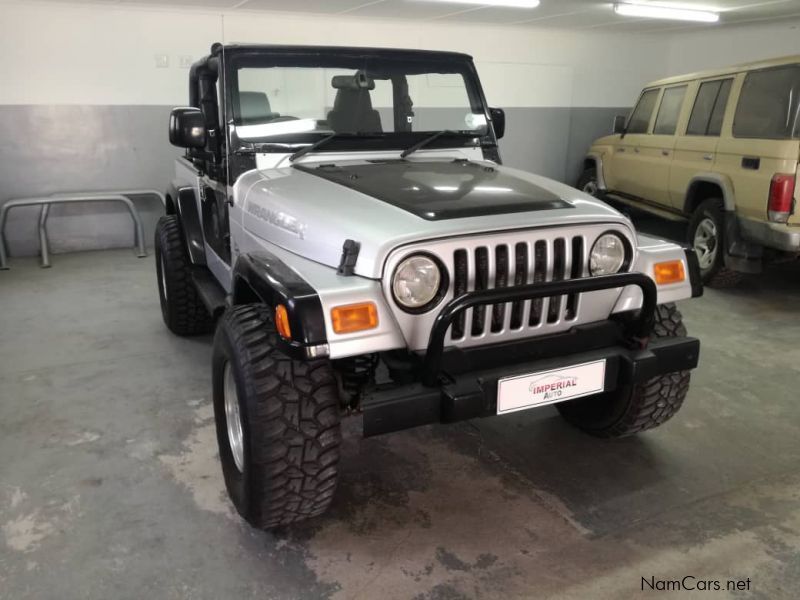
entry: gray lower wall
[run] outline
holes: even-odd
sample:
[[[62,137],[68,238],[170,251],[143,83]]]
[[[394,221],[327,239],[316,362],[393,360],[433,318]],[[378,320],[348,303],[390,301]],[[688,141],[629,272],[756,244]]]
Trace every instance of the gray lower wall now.
[[[534,108],[506,108],[506,135],[500,143],[502,159],[506,165],[536,173],[571,185],[575,183],[581,171],[585,154],[594,140],[611,132],[614,118],[617,114],[627,114],[629,108],[583,108],[538,107]]]
[[[180,152],[170,145],[166,136],[170,106],[0,106],[0,205],[10,199],[64,192],[151,188],[164,191],[173,176],[173,160]],[[48,235],[53,253],[79,250],[133,246],[133,226],[127,209],[116,203],[53,205],[48,222]],[[38,251],[38,207],[20,207],[10,211],[5,231],[10,256],[36,255]],[[163,211],[160,201],[153,196],[134,199],[144,221],[148,244],[152,243],[152,234],[156,220]]]
[[[168,106],[0,106],[0,205],[12,198],[52,194],[56,192],[95,191],[130,188],[152,188],[164,190],[172,178],[174,158],[181,153],[167,142]],[[594,139],[609,132],[614,115],[628,112],[623,108],[537,108],[508,108],[506,136],[501,142],[501,152],[505,164],[573,184],[580,171],[584,153]],[[53,253],[81,250],[133,246],[133,228],[126,209],[113,203],[53,206],[48,223],[48,233]],[[38,251],[37,208],[12,209],[6,228],[9,256],[36,255]],[[163,209],[156,198],[134,199],[145,223],[148,245],[152,242],[152,230]]]

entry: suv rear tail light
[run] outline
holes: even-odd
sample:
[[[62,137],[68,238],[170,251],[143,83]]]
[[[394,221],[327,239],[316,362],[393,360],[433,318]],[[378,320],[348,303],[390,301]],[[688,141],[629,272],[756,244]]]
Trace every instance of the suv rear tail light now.
[[[787,222],[794,209],[794,192],[796,179],[794,174],[775,174],[772,179],[770,189],[768,207],[768,216],[770,221],[783,223]]]

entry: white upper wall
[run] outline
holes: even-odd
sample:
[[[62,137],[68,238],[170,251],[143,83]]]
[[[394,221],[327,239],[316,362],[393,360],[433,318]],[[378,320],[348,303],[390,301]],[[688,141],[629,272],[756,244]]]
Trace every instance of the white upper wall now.
[[[467,24],[254,12],[225,13],[211,10],[121,7],[117,5],[55,4],[34,1],[0,0],[0,54],[0,104],[155,105],[181,105],[188,101],[188,69],[181,66],[181,57],[192,61],[208,53],[211,44],[216,41],[291,44],[372,46],[437,49],[465,52],[474,56],[489,102],[500,107],[630,107],[644,83],[660,77],[781,55],[800,53],[800,22],[721,28],[681,34],[623,34]],[[168,56],[169,67],[156,68],[156,56]]]
[[[708,30],[701,33],[690,33],[671,36],[667,65],[670,75],[679,75],[707,69],[722,68],[738,64],[783,56],[800,54],[800,18],[779,23],[733,27],[716,30]]]
[[[667,49],[665,38],[638,34],[617,35],[529,28],[300,15],[277,13],[224,13],[210,11],[127,8],[117,6],[0,2],[0,20],[2,24],[0,74],[0,104],[178,105],[188,102],[187,69],[180,66],[180,57],[200,58],[215,41],[293,44],[373,46],[451,50],[473,54],[490,104],[504,107],[571,106],[613,107],[630,105],[643,82],[663,75],[663,58]],[[156,55],[167,55],[169,67],[156,68]]]

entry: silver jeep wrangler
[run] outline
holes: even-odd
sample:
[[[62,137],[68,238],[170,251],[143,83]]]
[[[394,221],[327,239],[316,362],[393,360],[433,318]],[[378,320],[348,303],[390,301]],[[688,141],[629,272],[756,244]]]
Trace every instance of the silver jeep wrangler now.
[[[696,255],[677,245],[638,235],[627,218],[595,198],[565,185],[501,165],[497,142],[506,127],[503,110],[488,108],[471,57],[458,53],[384,49],[216,45],[190,71],[190,107],[172,110],[169,141],[187,151],[177,162],[166,213],[155,231],[158,286],[165,325],[179,336],[215,331],[213,353],[213,397],[221,462],[228,491],[239,513],[255,527],[271,528],[319,515],[330,505],[336,486],[342,416],[362,414],[365,436],[435,423],[494,416],[554,403],[564,419],[594,436],[627,436],[662,424],[681,408],[699,353],[699,341],[688,336],[673,302],[702,294]]]

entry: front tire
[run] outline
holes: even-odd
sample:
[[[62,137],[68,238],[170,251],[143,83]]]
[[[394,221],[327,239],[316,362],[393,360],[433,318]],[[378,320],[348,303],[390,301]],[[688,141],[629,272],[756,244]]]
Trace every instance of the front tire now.
[[[688,233],[688,240],[697,255],[703,283],[711,287],[722,288],[735,286],[741,279],[741,274],[725,267],[724,262],[725,247],[724,226],[724,208],[721,200],[712,198],[702,202],[692,215],[689,222]]]
[[[277,336],[270,311],[265,305],[243,305],[227,310],[219,322],[214,341],[212,369],[213,397],[219,451],[226,487],[239,514],[254,527],[268,529],[312,518],[325,512],[332,501],[337,481],[341,439],[338,387],[331,367],[327,360],[307,361],[292,360],[275,347]]]
[[[596,437],[611,438],[630,436],[659,426],[673,417],[681,407],[689,389],[690,371],[679,371],[655,377],[641,384],[623,387],[607,393],[562,403],[555,405],[560,413],[568,422],[587,433]],[[657,306],[654,337],[685,337],[687,333],[680,313],[673,303]]]
[[[191,278],[191,264],[184,242],[179,222],[175,215],[167,215],[160,218],[157,224],[155,234],[155,255],[158,280],[158,290],[163,320],[169,329],[178,336],[189,336],[210,333],[213,327],[213,319],[200,298]]]

